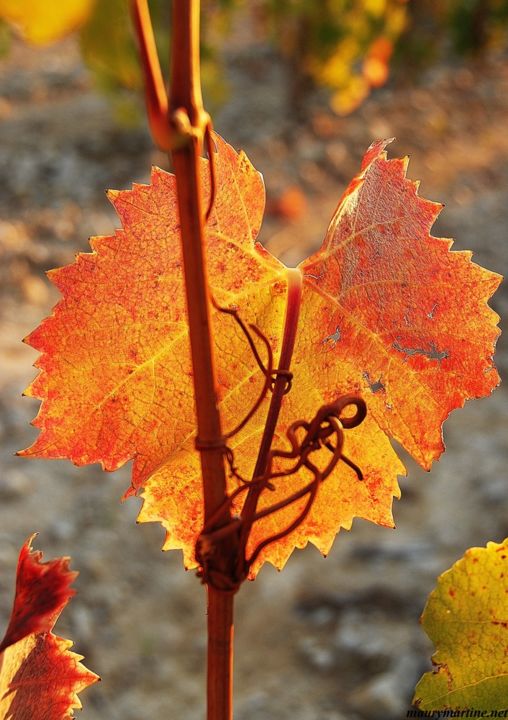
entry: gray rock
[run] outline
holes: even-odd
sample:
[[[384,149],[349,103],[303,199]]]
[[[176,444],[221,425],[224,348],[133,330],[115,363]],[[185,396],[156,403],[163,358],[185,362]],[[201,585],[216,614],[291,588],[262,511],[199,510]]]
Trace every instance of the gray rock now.
[[[335,654],[334,649],[321,643],[316,639],[310,636],[302,638],[299,642],[299,649],[305,659],[311,666],[317,670],[329,670],[335,665]]]
[[[20,470],[14,469],[8,469],[2,476],[0,480],[0,501],[5,502],[13,502],[21,499],[29,495],[33,488],[32,482],[26,474]]]
[[[404,716],[407,707],[405,702],[401,695],[395,676],[388,672],[377,676],[353,693],[349,699],[354,708],[361,713],[362,717],[375,719],[382,718],[385,720],[398,720]]]

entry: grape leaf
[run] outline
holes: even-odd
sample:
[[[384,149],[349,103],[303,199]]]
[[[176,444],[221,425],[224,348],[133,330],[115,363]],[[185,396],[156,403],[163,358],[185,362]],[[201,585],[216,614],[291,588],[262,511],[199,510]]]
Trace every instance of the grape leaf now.
[[[0,0],[0,17],[14,24],[20,31],[25,39],[33,43],[42,45],[58,40],[74,30],[87,20],[95,3],[95,0],[67,0],[61,4],[49,3],[45,0]]]
[[[470,263],[470,253],[449,252],[450,241],[432,239],[428,234],[440,206],[417,197],[417,185],[405,178],[406,161],[385,159],[384,143],[374,143],[365,156],[362,170],[344,193],[321,250],[301,265],[304,286],[300,321],[292,364],[293,388],[285,398],[273,446],[285,445],[284,430],[296,419],[310,420],[322,404],[355,390],[366,396],[369,412],[363,424],[347,433],[345,452],[364,471],[364,481],[341,463],[320,489],[312,512],[294,533],[262,552],[258,566],[266,559],[281,568],[293,549],[310,541],[327,554],[339,527],[350,528],[354,516],[392,527],[391,504],[398,491],[396,476],[405,471],[385,433],[400,441],[426,468],[442,450],[441,423],[449,412],[469,398],[488,393],[499,381],[490,359],[497,334],[495,314],[485,304],[500,278]],[[53,313],[26,340],[42,354],[35,365],[42,370],[26,393],[44,400],[34,423],[41,431],[33,446],[21,454],[70,459],[78,465],[100,461],[106,470],[114,470],[133,457],[132,492],[144,487],[140,521],[161,521],[167,532],[166,548],[182,548],[187,566],[194,566],[194,544],[203,522],[199,459],[195,450],[192,372],[189,354],[175,181],[172,175],[154,168],[150,185],[109,194],[124,226],[111,237],[92,238],[92,254],[79,254],[74,264],[48,273],[63,296]],[[262,219],[264,190],[261,178],[246,158],[215,135],[218,192],[205,236],[211,292],[218,304],[236,307],[245,322],[255,324],[268,338],[278,358],[287,290],[287,269],[255,241]],[[213,317],[219,400],[225,429],[233,427],[257,398],[263,379],[238,326],[216,310]],[[252,421],[229,442],[243,477],[251,476],[266,415],[266,401]],[[251,549],[263,538],[285,527],[301,508],[297,503],[256,523],[250,539]],[[261,499],[261,508],[288,496],[288,480]],[[207,162],[202,160],[205,201],[209,194]],[[307,481],[301,475],[291,480],[292,491]],[[329,451],[321,450],[324,465]]]
[[[439,577],[436,589],[430,595],[422,617],[423,627],[437,649],[432,659],[435,669],[422,677],[416,688],[414,703],[421,710],[452,710],[463,709],[491,711],[505,709],[508,696],[508,539],[501,543],[489,542],[486,548],[472,548],[450,569]]]
[[[77,694],[100,678],[80,664],[82,657],[70,651],[71,641],[55,636],[51,631],[62,610],[74,593],[70,586],[78,573],[69,571],[69,558],[61,558],[48,562],[42,562],[42,552],[31,550],[32,536],[22,547],[18,563],[14,604],[9,624],[4,638],[0,644],[0,720],[63,720],[73,717],[73,709],[82,707]]]
[[[369,411],[384,430],[395,439],[427,470],[444,449],[440,426],[452,410],[463,405],[466,399],[488,395],[500,381],[491,358],[498,331],[495,324],[499,318],[485,303],[499,285],[501,277],[470,262],[471,251],[448,252],[453,241],[429,236],[430,229],[443,206],[417,196],[418,183],[406,180],[407,159],[386,160],[383,151],[389,140],[372,145],[363,161],[363,171],[347,189],[333,218],[321,250],[300,265],[306,279],[304,304],[315,319],[304,324],[309,349],[325,344],[327,350],[312,354],[312,373],[318,377],[330,373],[330,368],[340,367],[341,386],[367,394]]]
[[[42,552],[30,549],[35,535],[32,535],[21,548],[18,562],[14,603],[8,627],[0,646],[0,652],[30,634],[50,632],[62,610],[75,592],[70,586],[78,574],[68,569],[69,558],[59,558],[50,562],[42,562]]]

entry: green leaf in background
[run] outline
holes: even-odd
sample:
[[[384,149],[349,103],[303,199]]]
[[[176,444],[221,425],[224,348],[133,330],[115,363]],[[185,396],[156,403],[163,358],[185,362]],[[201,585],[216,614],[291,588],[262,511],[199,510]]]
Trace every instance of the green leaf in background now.
[[[507,45],[508,0],[420,0],[411,3],[405,0],[277,0],[202,0],[202,57],[203,83],[207,108],[213,112],[228,98],[228,87],[224,80],[223,62],[232,46],[227,44],[237,28],[249,28],[249,42],[273,47],[288,75],[288,106],[304,118],[309,89],[320,86],[328,89],[331,108],[340,115],[347,115],[359,107],[372,90],[386,84],[393,66],[414,80],[416,70],[450,60],[455,55],[480,55],[490,48],[501,50]],[[142,111],[141,79],[129,11],[129,0],[66,0],[58,3],[45,0],[0,0],[0,18],[30,42],[41,44],[52,42],[79,28],[83,60],[91,71],[98,87],[112,98],[118,119],[125,123],[137,122]],[[171,3],[166,0],[150,0],[149,4],[160,57],[167,78],[167,66]],[[0,54],[6,45],[0,34]]]
[[[129,8],[129,0],[97,0],[94,11],[89,20],[82,28],[80,34],[80,43],[83,60],[90,70],[98,88],[112,98],[117,119],[123,125],[137,124],[144,114],[144,103],[142,89],[142,78]],[[206,32],[202,45],[202,70],[205,99],[213,101],[207,106],[212,110],[222,103],[227,95],[225,83],[221,80],[223,70],[216,52],[206,41]],[[166,0],[151,0],[149,5],[159,56],[165,77],[169,77],[169,45],[171,18],[171,4]],[[225,20],[225,12],[217,10],[215,14]],[[204,2],[205,15],[210,3]],[[208,27],[210,18],[206,17]]]
[[[504,710],[508,705],[508,539],[500,544],[489,542],[486,548],[472,548],[450,569],[439,577],[437,587],[430,595],[422,617],[423,627],[437,649],[432,659],[436,669],[425,674],[417,685],[413,702],[420,710],[446,710],[471,709],[487,711]]]
[[[128,0],[98,0],[91,18],[82,29],[80,34],[82,54],[85,62],[93,72],[101,88],[108,91],[123,87],[131,90],[141,88],[141,75],[135,41],[133,33]],[[161,37],[157,36],[157,43],[161,60],[164,61],[169,54],[168,48],[167,31],[169,20],[169,5],[158,0],[149,4],[156,32],[163,28],[166,39],[163,46]],[[161,12],[165,4],[168,16],[166,23],[162,22]]]

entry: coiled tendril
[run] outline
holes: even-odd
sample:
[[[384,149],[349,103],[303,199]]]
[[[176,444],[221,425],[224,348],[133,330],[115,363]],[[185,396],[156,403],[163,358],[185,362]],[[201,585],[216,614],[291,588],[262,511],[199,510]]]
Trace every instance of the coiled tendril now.
[[[354,470],[359,480],[363,480],[363,475],[359,467],[343,454],[344,430],[357,427],[366,417],[366,405],[364,400],[354,395],[343,395],[333,402],[322,406],[311,421],[297,420],[290,425],[285,434],[290,446],[289,450],[270,450],[266,472],[262,476],[247,480],[239,473],[232,450],[227,444],[227,440],[239,432],[255,414],[271,389],[275,378],[280,374],[287,378],[286,393],[291,387],[292,373],[273,368],[273,354],[266,336],[254,325],[245,326],[236,309],[222,308],[214,303],[216,309],[231,316],[239,326],[246,338],[252,353],[265,379],[258,398],[242,420],[235,428],[224,435],[222,445],[231,476],[236,478],[240,483],[230,494],[204,527],[196,543],[196,558],[200,565],[199,574],[205,583],[210,583],[221,590],[235,592],[262,551],[269,545],[287,536],[300,526],[310,512],[320,484],[331,474],[340,460]],[[305,504],[293,521],[282,530],[264,539],[255,547],[250,556],[246,557],[247,536],[240,547],[241,556],[236,564],[236,577],[227,576],[215,568],[214,556],[218,543],[231,533],[240,533],[243,523],[247,523],[250,528],[258,521],[276,513],[302,499],[306,498]],[[250,518],[233,516],[230,521],[220,527],[216,525],[226,506],[232,506],[241,494],[255,487],[259,493],[276,490],[276,480],[297,474],[303,468],[310,472],[313,478],[302,487],[282,500],[255,511]],[[331,454],[324,468],[319,468],[312,458],[313,454],[325,449]],[[267,363],[263,363],[253,338],[253,333],[261,340],[267,350]],[[285,460],[294,460],[287,469],[277,469]],[[348,408],[354,408],[354,414],[347,413]]]

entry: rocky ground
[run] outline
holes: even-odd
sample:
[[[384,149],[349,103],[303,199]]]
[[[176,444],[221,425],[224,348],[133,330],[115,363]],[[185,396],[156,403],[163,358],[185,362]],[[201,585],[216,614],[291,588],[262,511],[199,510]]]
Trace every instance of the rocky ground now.
[[[95,467],[78,469],[67,463],[21,460],[12,454],[27,445],[36,433],[29,425],[38,404],[19,396],[32,377],[36,353],[19,341],[46,315],[57,296],[44,277],[45,269],[71,261],[76,251],[86,249],[88,235],[109,233],[118,224],[102,191],[146,180],[151,162],[164,165],[166,159],[153,150],[145,129],[124,129],[113,123],[109,102],[94,91],[72,40],[46,50],[29,50],[18,45],[0,67],[1,268],[0,485],[0,614],[3,621],[9,612],[17,552],[25,537],[37,529],[47,557],[69,553],[79,574],[77,596],[58,625],[59,633],[72,637],[87,663],[104,681],[84,694],[83,720],[171,717],[192,720],[203,717],[205,625],[204,592],[194,576],[182,570],[179,554],[161,554],[162,532],[158,526],[134,526],[139,500],[118,503],[128,483],[128,469],[107,476]],[[467,547],[508,536],[508,494],[506,486],[508,412],[507,391],[502,386],[488,399],[471,403],[451,417],[444,428],[448,451],[428,476],[406,457],[409,475],[401,481],[403,497],[395,506],[396,532],[356,520],[350,533],[342,532],[326,561],[312,548],[294,554],[283,573],[265,567],[256,581],[241,589],[236,607],[236,720],[399,720],[404,717],[417,679],[430,665],[431,647],[417,621],[438,574],[459,558]],[[421,194],[447,203],[434,234],[456,237],[456,249],[473,248],[477,262],[502,273],[508,269],[508,69],[506,57],[491,58],[481,65],[437,68],[414,84],[393,84],[376,94],[348,119],[335,118],[319,97],[309,98],[309,121],[298,126],[287,109],[285,72],[265,48],[232,48],[228,65],[231,99],[216,117],[216,128],[235,145],[244,147],[267,181],[269,214],[260,239],[290,265],[320,244],[329,217],[348,179],[356,172],[362,153],[374,138],[396,136],[393,153],[411,155],[409,176],[422,179]],[[508,295],[502,287],[492,305],[506,318]],[[507,370],[507,343],[500,339],[498,365]]]

